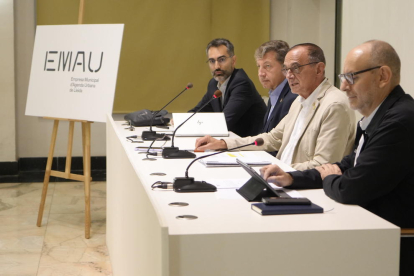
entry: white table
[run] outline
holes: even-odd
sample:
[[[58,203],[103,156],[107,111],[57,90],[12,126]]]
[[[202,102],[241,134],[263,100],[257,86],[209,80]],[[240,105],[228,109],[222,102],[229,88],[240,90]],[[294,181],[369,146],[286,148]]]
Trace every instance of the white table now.
[[[322,190],[305,190],[299,192],[326,210],[324,214],[261,216],[250,209],[250,204],[233,190],[220,190],[214,193],[176,193],[172,191],[154,191],[149,187],[156,181],[170,181],[175,177],[183,176],[190,159],[168,160],[157,157],[157,161],[142,161],[145,156],[134,151],[134,147],[143,144],[131,144],[124,137],[140,133],[138,129],[132,133],[108,116],[107,127],[107,242],[114,276],[199,276],[304,275],[354,276],[381,275],[387,276],[398,275],[400,229],[392,224],[357,206],[339,204],[328,198]],[[249,178],[248,174],[240,167],[224,168],[207,168],[196,161],[189,171],[189,175],[199,180]],[[194,144],[194,138],[176,138],[176,146],[188,148]],[[180,220],[175,217],[181,215],[196,215],[198,220]],[[188,207],[170,207],[170,202],[188,202]],[[281,162],[264,152],[256,152],[271,159],[273,163]],[[166,172],[167,176],[150,176],[151,172]]]

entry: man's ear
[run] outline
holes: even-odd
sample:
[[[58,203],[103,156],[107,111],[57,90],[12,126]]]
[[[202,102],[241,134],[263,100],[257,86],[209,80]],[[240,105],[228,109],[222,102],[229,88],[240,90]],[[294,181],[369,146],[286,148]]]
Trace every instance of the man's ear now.
[[[232,58],[232,64],[234,68],[236,63],[237,58],[235,54]]]
[[[325,67],[326,67],[324,63],[322,62],[320,62],[316,64],[317,74],[320,75],[320,74],[324,75]]]
[[[392,72],[390,68],[390,67],[385,65],[380,68],[379,67],[380,72],[379,81],[379,87],[382,88],[389,84],[391,81],[392,76]]]

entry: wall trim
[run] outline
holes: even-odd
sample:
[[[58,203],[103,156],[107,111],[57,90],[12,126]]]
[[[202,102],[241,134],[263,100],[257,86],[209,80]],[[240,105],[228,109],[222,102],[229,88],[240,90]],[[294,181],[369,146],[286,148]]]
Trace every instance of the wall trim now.
[[[32,158],[21,158],[16,162],[0,162],[0,183],[15,183],[38,182],[43,182],[47,161],[47,157],[36,157]],[[95,157],[91,157],[91,171],[92,181],[106,181],[106,156],[99,156]],[[71,173],[79,174],[83,174],[83,157],[72,157]],[[53,157],[52,170],[65,171],[66,157]],[[50,177],[50,182],[73,182],[73,180],[63,179],[65,178]]]

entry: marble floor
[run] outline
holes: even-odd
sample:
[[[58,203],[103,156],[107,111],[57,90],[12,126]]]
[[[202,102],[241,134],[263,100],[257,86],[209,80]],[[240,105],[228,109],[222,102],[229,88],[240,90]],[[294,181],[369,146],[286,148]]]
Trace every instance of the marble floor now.
[[[58,182],[49,184],[42,224],[41,228],[36,226],[37,216],[43,183],[24,183],[0,184],[0,276],[79,276],[112,275],[108,253],[105,240],[106,222],[106,182],[91,182],[91,212],[92,222],[90,239],[84,239],[84,201],[83,182]]]

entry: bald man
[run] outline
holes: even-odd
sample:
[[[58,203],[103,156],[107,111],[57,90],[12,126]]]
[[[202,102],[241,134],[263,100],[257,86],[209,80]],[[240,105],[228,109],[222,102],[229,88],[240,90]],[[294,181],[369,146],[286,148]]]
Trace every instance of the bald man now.
[[[343,158],[341,162],[323,165],[314,169],[298,172],[285,173],[275,165],[266,166],[261,169],[262,176],[268,181],[290,189],[309,188],[323,188],[326,194],[333,199],[341,203],[359,205],[385,219],[403,228],[414,228],[414,101],[412,97],[404,92],[400,85],[400,59],[392,46],[383,41],[373,40],[365,43],[351,50],[345,59],[344,68],[344,73],[339,75],[341,82],[341,90],[346,91],[351,108],[357,110],[364,116],[358,125],[354,152]],[[413,263],[414,257],[414,238],[401,238],[401,249],[400,275],[414,275]]]

